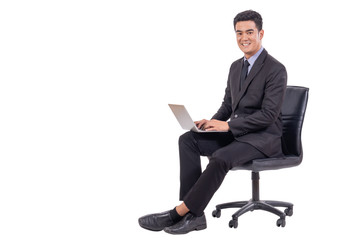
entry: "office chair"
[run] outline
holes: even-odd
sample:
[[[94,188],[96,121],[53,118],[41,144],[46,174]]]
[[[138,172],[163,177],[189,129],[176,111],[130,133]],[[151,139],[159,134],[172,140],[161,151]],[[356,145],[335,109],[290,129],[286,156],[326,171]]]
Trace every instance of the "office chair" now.
[[[282,148],[285,156],[280,158],[274,158],[256,159],[246,164],[232,169],[233,170],[248,170],[252,171],[252,198],[248,201],[241,201],[221,204],[216,206],[216,210],[212,212],[213,217],[219,218],[221,215],[221,209],[232,208],[241,208],[237,212],[232,215],[232,219],[229,223],[229,228],[238,228],[238,217],[249,211],[258,210],[264,210],[277,215],[280,217],[275,224],[279,227],[285,227],[286,223],[285,218],[287,216],[292,216],[293,212],[293,204],[289,202],[261,200],[259,198],[259,171],[274,170],[292,167],[299,165],[302,161],[303,156],[301,138],[302,127],[308,99],[308,93],[309,89],[304,87],[291,86],[287,86],[282,108],[283,133],[282,140]],[[275,207],[285,207],[284,213]]]

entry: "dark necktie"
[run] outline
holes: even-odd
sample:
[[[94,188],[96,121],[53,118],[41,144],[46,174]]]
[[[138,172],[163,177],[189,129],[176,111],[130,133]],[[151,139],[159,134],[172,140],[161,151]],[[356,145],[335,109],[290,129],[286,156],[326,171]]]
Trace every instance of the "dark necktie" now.
[[[249,63],[246,59],[244,62],[244,65],[243,65],[240,77],[240,89],[241,87],[241,86],[244,82],[247,76],[248,72],[248,68],[250,64]]]

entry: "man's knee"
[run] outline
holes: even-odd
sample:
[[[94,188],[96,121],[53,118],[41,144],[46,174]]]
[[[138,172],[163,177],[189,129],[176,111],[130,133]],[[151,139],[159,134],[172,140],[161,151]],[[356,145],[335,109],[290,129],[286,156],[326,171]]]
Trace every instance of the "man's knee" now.
[[[184,144],[189,144],[189,143],[194,141],[194,139],[193,135],[191,131],[189,131],[183,134],[179,137],[179,146],[183,145]]]

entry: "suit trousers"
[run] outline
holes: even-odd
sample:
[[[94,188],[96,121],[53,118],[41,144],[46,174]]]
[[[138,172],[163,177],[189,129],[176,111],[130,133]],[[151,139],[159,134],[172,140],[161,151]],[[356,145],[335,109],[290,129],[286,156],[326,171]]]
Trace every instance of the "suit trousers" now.
[[[229,170],[236,166],[239,166],[249,161],[259,158],[265,158],[265,155],[250,144],[241,142],[235,140],[231,132],[221,133],[198,133],[190,131],[180,136],[179,141],[180,167],[180,198],[195,216],[201,216],[204,210],[217,190],[220,186]],[[200,156],[209,156],[209,162],[205,170],[202,172]]]

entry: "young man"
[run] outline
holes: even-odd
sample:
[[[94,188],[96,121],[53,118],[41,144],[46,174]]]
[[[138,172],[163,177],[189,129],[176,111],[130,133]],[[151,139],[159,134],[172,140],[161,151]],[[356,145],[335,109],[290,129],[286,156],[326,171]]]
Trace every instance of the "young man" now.
[[[281,141],[282,131],[281,108],[287,82],[287,75],[285,67],[271,56],[267,52],[262,46],[262,40],[264,33],[262,26],[262,18],[260,14],[251,10],[239,13],[234,19],[234,27],[238,46],[244,54],[244,57],[234,62],[231,66],[224,98],[221,106],[211,120],[203,120],[195,122],[198,127],[210,131],[227,131],[225,132],[198,133],[190,131],[179,137],[180,164],[180,198],[183,202],[172,210],[161,213],[147,215],[139,219],[140,226],[146,229],[157,231],[163,230],[168,233],[175,234],[183,234],[195,230],[201,230],[206,228],[206,222],[204,210],[214,194],[220,186],[228,171],[235,167],[257,158],[276,157],[282,155]],[[205,171],[201,171],[200,156],[209,156],[210,160]]]

